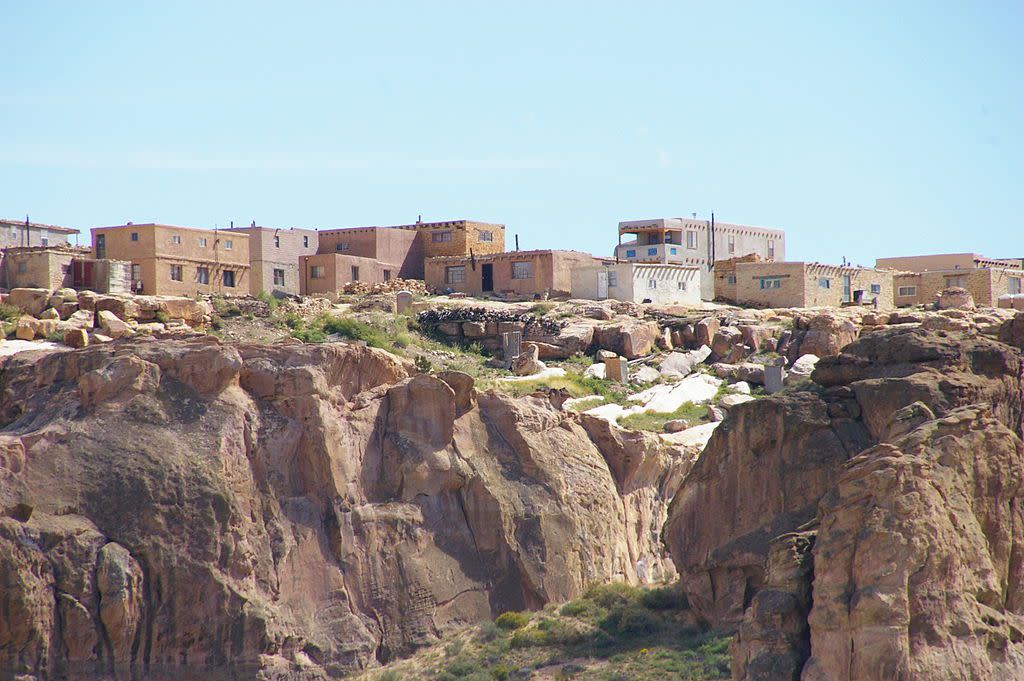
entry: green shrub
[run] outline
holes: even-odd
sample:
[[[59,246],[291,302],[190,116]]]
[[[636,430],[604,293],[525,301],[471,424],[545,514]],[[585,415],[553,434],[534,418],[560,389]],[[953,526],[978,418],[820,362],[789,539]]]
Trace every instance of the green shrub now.
[[[498,638],[501,634],[501,630],[494,622],[488,621],[479,625],[477,635],[478,640],[485,642],[491,642]]]
[[[460,639],[452,641],[445,645],[445,653],[446,657],[456,657],[462,650],[464,646],[464,641]]]
[[[321,319],[322,328],[326,334],[336,334],[348,339],[366,342],[369,347],[386,348],[390,346],[390,340],[387,333],[382,329],[350,317],[336,317],[328,315]]]
[[[610,633],[631,636],[654,633],[660,628],[661,623],[657,617],[647,609],[635,604],[617,606],[611,609],[608,614],[600,623],[602,629]]]
[[[279,303],[278,299],[265,291],[260,291],[255,298],[266,304],[271,315],[276,311]]]
[[[215,330],[221,330],[224,325],[223,319],[219,315],[215,314],[211,315],[211,319],[210,326]]]
[[[649,609],[658,611],[663,610],[672,610],[685,609],[689,607],[685,593],[680,589],[678,585],[655,588],[644,591],[641,597],[641,603]]]
[[[539,317],[543,317],[556,307],[556,303],[552,303],[538,303],[533,305],[528,311],[528,313]]]
[[[605,608],[612,608],[618,606],[622,606],[636,602],[640,595],[640,589],[623,582],[611,582],[613,583],[591,585],[584,593],[584,598],[588,599]]]
[[[492,668],[491,675],[496,681],[509,681],[511,674],[511,669],[506,665],[502,663],[499,663]]]
[[[377,677],[377,681],[401,681],[401,678],[397,671],[393,670],[389,670],[384,672]]]
[[[0,306],[0,320],[16,323],[23,314],[20,309],[10,304],[2,303]]]
[[[499,627],[506,630],[517,630],[527,625],[530,621],[530,617],[528,613],[522,612],[509,611],[498,616],[495,620],[495,624]]]
[[[518,648],[537,647],[546,645],[548,641],[546,633],[535,628],[522,628],[516,630],[513,634],[510,643],[513,648]]]
[[[158,310],[155,314],[155,320],[160,323],[165,325],[171,320],[166,312],[162,310]]]
[[[425,374],[431,373],[433,369],[433,365],[427,357],[423,355],[417,355],[414,361],[417,370]]]

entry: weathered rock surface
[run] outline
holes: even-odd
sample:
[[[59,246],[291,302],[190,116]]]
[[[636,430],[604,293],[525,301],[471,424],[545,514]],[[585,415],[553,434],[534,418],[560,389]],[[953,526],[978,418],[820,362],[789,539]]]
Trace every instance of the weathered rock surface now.
[[[734,406],[713,435],[672,502],[664,535],[691,604],[707,622],[740,630],[734,645],[734,680],[1009,679],[1024,678],[1024,538],[1024,446],[1022,442],[1022,353],[1004,343],[972,334],[893,326],[871,332],[815,366],[812,387]]]
[[[35,353],[10,357],[0,374],[0,613],[0,670],[12,677],[86,679],[325,679],[388,660],[467,622],[574,597],[592,582],[619,579],[635,582],[670,576],[675,569],[658,540],[667,508],[691,460],[653,435],[624,432],[559,408],[557,399],[476,394],[470,377],[456,373],[408,377],[412,367],[383,351],[350,345],[224,346],[211,339],[156,341],[139,337],[46,356]]]

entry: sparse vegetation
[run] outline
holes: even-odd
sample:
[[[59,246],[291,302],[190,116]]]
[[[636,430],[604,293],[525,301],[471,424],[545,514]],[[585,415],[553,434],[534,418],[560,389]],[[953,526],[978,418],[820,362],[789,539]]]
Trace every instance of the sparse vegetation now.
[[[166,312],[162,310],[158,310],[154,316],[156,321],[162,324],[166,324],[171,320]]]
[[[432,649],[428,649],[381,672],[367,674],[360,678],[382,681],[393,679],[444,681],[488,681],[531,678],[535,672],[546,678],[586,681],[616,681],[622,679],[684,679],[710,681],[729,678],[728,637],[713,631],[703,631],[694,625],[685,596],[675,584],[647,589],[616,583],[590,587],[582,597],[558,607],[550,606],[537,613],[507,612],[495,620],[459,632]]]
[[[7,322],[11,322],[16,324],[18,320],[23,314],[19,308],[5,303],[0,303],[0,320]]]
[[[630,388],[621,384],[568,371],[565,376],[521,381],[496,381],[485,386],[515,396],[521,396],[530,394],[544,388],[557,389],[564,389],[573,397],[599,396],[604,398],[606,402],[615,403],[625,403]]]
[[[267,304],[270,315],[274,315],[277,309],[279,303],[278,299],[265,291],[260,291],[256,296],[257,299],[266,304]]]
[[[549,302],[535,303],[527,312],[530,314],[541,317],[546,315],[552,311],[557,305],[556,303]]]
[[[673,412],[669,413],[653,412],[643,412],[629,415],[619,419],[619,425],[625,428],[648,431],[661,432],[666,422],[671,420],[684,419],[692,426],[707,422],[708,410],[707,405],[696,405],[691,402],[686,402]]]

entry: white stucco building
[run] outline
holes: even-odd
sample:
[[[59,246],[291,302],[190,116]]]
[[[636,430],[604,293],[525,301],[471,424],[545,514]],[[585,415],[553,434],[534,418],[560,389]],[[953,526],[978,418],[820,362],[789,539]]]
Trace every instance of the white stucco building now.
[[[700,267],[694,266],[656,263],[608,262],[601,265],[573,268],[571,280],[571,294],[573,298],[597,300],[612,299],[640,303],[645,302],[701,306]]]

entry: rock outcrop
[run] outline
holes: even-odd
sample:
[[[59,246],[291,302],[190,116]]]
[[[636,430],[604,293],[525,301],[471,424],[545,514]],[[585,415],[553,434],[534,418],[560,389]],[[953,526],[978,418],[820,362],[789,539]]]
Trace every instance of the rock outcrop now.
[[[1024,502],[1024,450],[1021,441],[1024,380],[1020,350],[977,334],[896,327],[874,331],[818,362],[808,387],[735,406],[713,435],[672,502],[664,535],[691,604],[708,624],[739,630],[733,647],[735,680],[1024,679]],[[1013,324],[1006,324],[1003,335],[1013,336]]]
[[[474,390],[466,374],[411,375],[412,366],[385,352],[353,345],[228,346],[211,339],[157,341],[138,337],[51,355],[28,353],[10,358],[0,372],[0,598],[0,673],[27,679],[333,678],[401,655],[461,624],[576,596],[592,582],[654,580],[674,573],[658,537],[667,507],[691,461],[652,435],[628,434],[560,408],[560,401],[541,395],[519,399]]]

